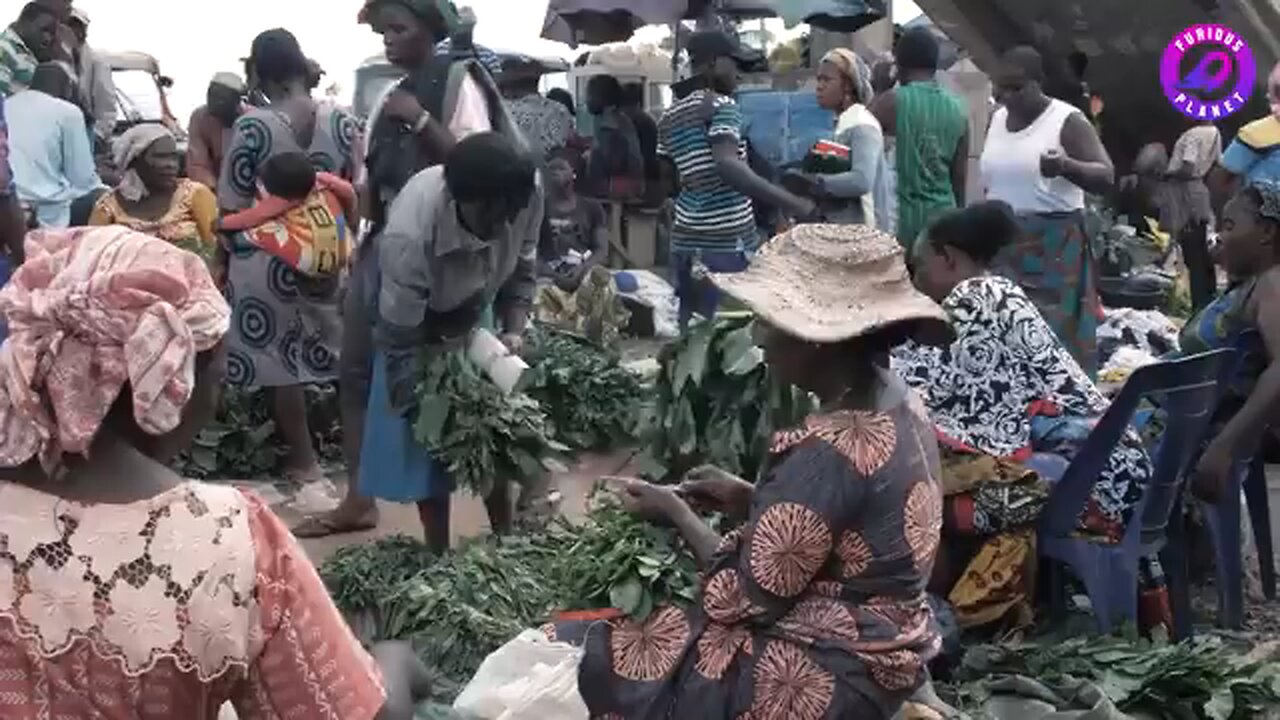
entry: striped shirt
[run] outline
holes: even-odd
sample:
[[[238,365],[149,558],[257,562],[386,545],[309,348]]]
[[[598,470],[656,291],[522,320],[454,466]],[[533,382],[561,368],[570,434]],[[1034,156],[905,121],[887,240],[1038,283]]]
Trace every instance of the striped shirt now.
[[[0,36],[0,96],[7,97],[28,87],[38,64],[38,60],[13,27],[8,27]]]
[[[673,104],[664,114],[659,124],[658,155],[672,160],[679,173],[680,189],[675,205],[675,216],[671,234],[671,248],[680,251],[718,251],[755,250],[758,240],[752,203],[748,197],[725,183],[716,170],[711,143],[715,138],[731,138],[738,143],[740,158],[746,160],[743,116],[736,102],[728,97],[715,95],[710,120],[706,119],[704,100],[707,91],[700,90]]]
[[[899,202],[898,239],[909,250],[921,232],[939,215],[957,206],[951,176],[952,164],[960,143],[968,130],[967,112],[959,99],[935,82],[911,82],[895,89],[897,194]]]

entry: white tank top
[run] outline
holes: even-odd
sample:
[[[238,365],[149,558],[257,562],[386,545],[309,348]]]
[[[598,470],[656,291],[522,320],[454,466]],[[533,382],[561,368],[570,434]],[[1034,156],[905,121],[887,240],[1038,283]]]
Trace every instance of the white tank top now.
[[[1080,110],[1067,103],[1052,98],[1049,105],[1027,128],[1012,133],[1007,128],[1008,110],[1002,107],[995,112],[991,121],[980,162],[987,199],[1005,201],[1019,214],[1075,211],[1085,208],[1085,195],[1083,189],[1063,177],[1047,179],[1040,173],[1040,155],[1049,150],[1063,151],[1061,136],[1066,118]]]

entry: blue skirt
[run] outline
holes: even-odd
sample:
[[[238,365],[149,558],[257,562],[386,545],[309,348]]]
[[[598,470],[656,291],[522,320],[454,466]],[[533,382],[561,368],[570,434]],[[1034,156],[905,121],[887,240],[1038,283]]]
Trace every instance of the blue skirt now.
[[[447,498],[455,486],[446,470],[415,437],[412,419],[392,412],[386,370],[386,356],[381,352],[375,352],[359,470],[359,489],[361,495],[399,503],[407,503]]]

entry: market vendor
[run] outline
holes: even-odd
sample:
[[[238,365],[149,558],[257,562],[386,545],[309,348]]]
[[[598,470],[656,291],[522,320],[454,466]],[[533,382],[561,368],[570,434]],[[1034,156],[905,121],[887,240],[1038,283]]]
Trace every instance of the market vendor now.
[[[546,205],[543,229],[539,250],[540,274],[555,283],[562,291],[575,292],[592,268],[602,266],[608,255],[608,224],[603,206],[598,201],[578,195],[575,185],[576,176],[570,161],[562,154],[551,159],[547,164],[544,175],[546,183]]]
[[[1230,475],[1234,462],[1251,458],[1276,418],[1275,409],[1280,402],[1280,283],[1280,184],[1253,180],[1225,206],[1220,222],[1220,258],[1232,280],[1230,288],[1186,323],[1180,336],[1181,352],[1189,354],[1224,348],[1243,350],[1238,372],[1214,418],[1221,425],[1199,460],[1191,484],[1197,495],[1210,500],[1219,500],[1230,486]],[[1250,341],[1242,343],[1242,336],[1247,334]]]
[[[1004,105],[992,117],[980,161],[988,199],[1006,202],[1017,213],[1023,231],[1019,240],[1005,249],[999,270],[1019,283],[1085,372],[1095,377],[1097,370],[1096,328],[1102,317],[1094,257],[1085,225],[1085,193],[1110,193],[1114,183],[1114,168],[1094,125],[1073,105],[1048,97],[1041,86],[1046,76],[1041,55],[1029,46],[1015,47],[1003,56],[1001,69],[995,78],[997,99]]]
[[[893,366],[922,395],[942,446],[944,490],[947,496],[943,535],[949,538],[935,568],[931,590],[950,598],[962,628],[1008,620],[1018,624],[1030,620],[1035,564],[1035,521],[1047,502],[1048,487],[1024,465],[1036,454],[1058,455],[1060,467],[1078,452],[1095,421],[1105,413],[1109,404],[1017,284],[990,271],[998,255],[1018,237],[1019,227],[1010,207],[992,200],[944,215],[932,224],[915,250],[916,284],[946,309],[958,337],[949,347],[906,347],[895,352]],[[1115,450],[1094,485],[1092,497],[1080,519],[1080,531],[1105,543],[1117,543],[1152,474],[1151,462],[1136,434],[1129,432]],[[1159,591],[1149,596],[1159,612],[1150,622],[1169,622]]]
[[[498,319],[502,340],[512,352],[520,352],[535,289],[537,248],[545,208],[534,164],[520,146],[500,133],[477,133],[454,145],[445,162],[414,175],[391,205],[386,228],[376,241],[377,267],[367,266],[362,283],[373,324],[374,358],[359,470],[360,496],[417,504],[430,550],[439,553],[449,548],[449,517],[452,483],[446,471],[416,439],[413,427],[419,416],[415,395],[420,354],[463,342],[475,328]],[[495,482],[495,491],[486,501],[492,527],[497,533],[509,530],[512,521],[507,482]]]
[[[877,182],[887,182],[884,166],[884,139],[879,122],[867,108],[872,99],[870,69],[856,53],[846,48],[837,48],[827,53],[819,64],[816,91],[819,106],[836,114],[834,141],[848,151],[847,167],[828,173],[788,173],[784,178],[784,185],[800,180],[800,185],[791,188],[819,202],[825,221],[877,225],[875,198],[883,195],[883,189],[875,187]]]
[[[949,334],[942,309],[912,288],[896,239],[864,226],[800,225],[764,246],[744,273],[712,276],[718,287],[756,312],[765,356],[781,379],[818,394],[823,407],[797,427],[774,436],[767,470],[758,486],[716,470],[702,473],[677,488],[628,479],[614,481],[625,505],[638,514],[676,526],[703,567],[703,587],[688,610],[664,605],[642,620],[557,624],[544,628],[552,638],[585,647],[577,686],[592,717],[759,718],[890,718],[926,679],[925,666],[941,646],[924,591],[939,541],[941,500],[935,441],[929,424],[901,381],[879,365],[889,348],[908,337],[945,339]],[[693,511],[690,501],[746,521],[721,538]]]
[[[424,669],[407,646],[379,646],[370,657],[352,634],[301,547],[262,499],[229,485],[187,481],[170,469],[174,457],[189,446],[214,413],[227,362],[224,342],[233,314],[202,259],[169,243],[119,226],[35,231],[26,240],[30,255],[0,295],[0,321],[13,331],[0,353],[0,427],[0,546],[5,547],[0,597],[0,682],[5,718],[103,717],[109,707],[115,717],[214,718],[228,701],[243,720],[280,717],[409,720]]]

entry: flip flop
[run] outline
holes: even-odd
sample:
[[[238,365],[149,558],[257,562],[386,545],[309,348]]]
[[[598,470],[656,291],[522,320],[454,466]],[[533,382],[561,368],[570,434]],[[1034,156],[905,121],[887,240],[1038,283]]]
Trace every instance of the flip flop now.
[[[338,523],[333,520],[332,513],[315,515],[304,518],[292,531],[295,537],[301,539],[316,539],[340,535],[371,531],[377,528],[377,521],[369,519],[368,513],[364,518],[348,523]]]

